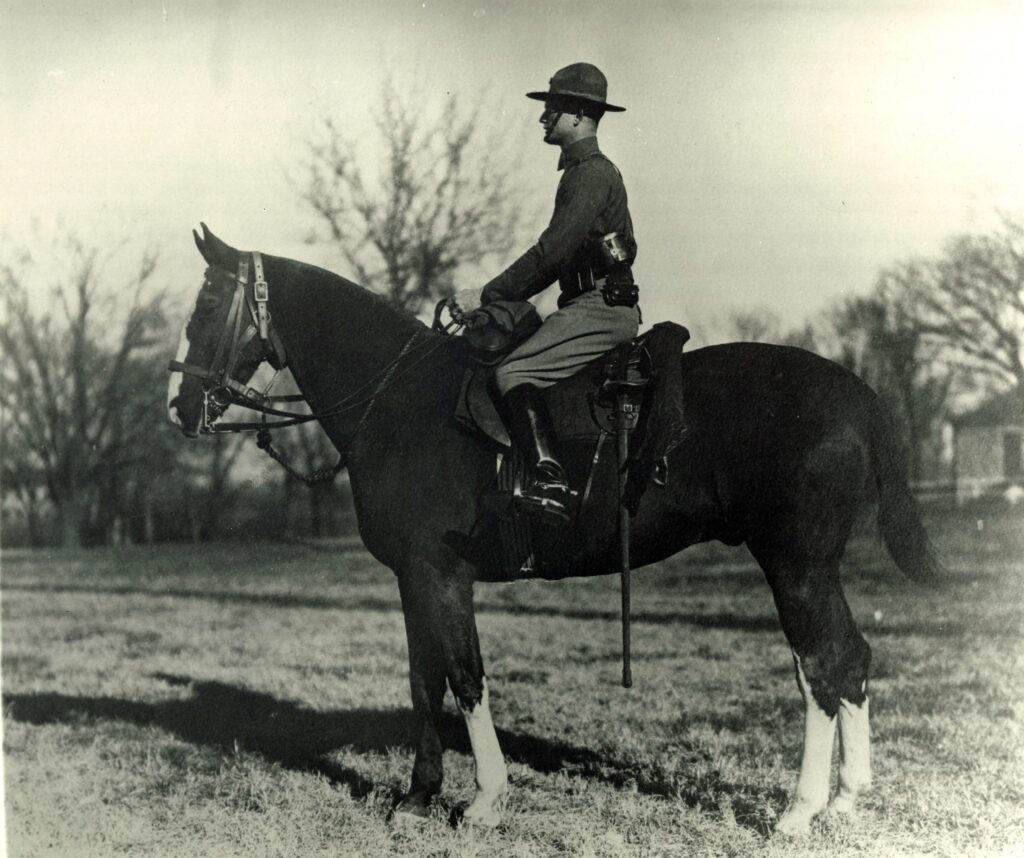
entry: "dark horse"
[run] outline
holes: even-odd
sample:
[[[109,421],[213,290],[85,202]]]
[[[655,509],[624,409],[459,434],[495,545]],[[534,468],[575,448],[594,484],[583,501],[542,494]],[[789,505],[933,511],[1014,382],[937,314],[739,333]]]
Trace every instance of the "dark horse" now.
[[[466,722],[476,766],[476,792],[465,819],[494,825],[507,787],[506,769],[490,714],[473,607],[473,582],[493,577],[490,569],[455,549],[445,534],[472,532],[495,478],[494,447],[458,426],[453,417],[462,372],[446,339],[373,293],[325,270],[282,258],[240,253],[215,237],[204,227],[196,242],[209,267],[183,338],[182,373],[173,374],[168,398],[171,417],[190,438],[199,434],[206,406],[218,414],[224,407],[205,399],[228,355],[232,385],[240,391],[267,356],[280,363],[282,346],[297,384],[348,465],[360,533],[368,550],[397,575],[408,638],[411,691],[419,731],[410,789],[396,811],[420,817],[441,787],[442,749],[437,727],[448,683]],[[741,343],[699,349],[680,357],[689,423],[684,440],[668,457],[668,484],[647,489],[631,521],[633,566],[649,565],[701,540],[745,543],[764,571],[791,649],[806,710],[803,754],[796,792],[777,829],[800,832],[829,801],[832,744],[838,722],[840,742],[839,787],[830,807],[843,813],[870,782],[867,680],[871,651],[855,625],[840,584],[839,563],[856,517],[865,503],[877,497],[880,532],[898,567],[912,579],[929,580],[937,570],[891,431],[870,388],[835,364],[800,349]],[[544,577],[591,576],[618,570],[614,493],[607,493],[605,524],[565,530],[559,570]],[[236,276],[240,260],[251,266],[262,260],[272,321],[258,338],[252,276],[243,287]]]

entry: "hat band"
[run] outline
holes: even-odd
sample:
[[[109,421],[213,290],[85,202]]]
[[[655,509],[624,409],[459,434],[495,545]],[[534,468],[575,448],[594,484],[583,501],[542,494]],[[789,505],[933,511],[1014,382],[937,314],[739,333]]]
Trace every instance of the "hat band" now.
[[[581,98],[592,102],[604,104],[606,101],[605,97],[590,93],[567,90],[551,90],[546,94],[550,97],[560,96]]]

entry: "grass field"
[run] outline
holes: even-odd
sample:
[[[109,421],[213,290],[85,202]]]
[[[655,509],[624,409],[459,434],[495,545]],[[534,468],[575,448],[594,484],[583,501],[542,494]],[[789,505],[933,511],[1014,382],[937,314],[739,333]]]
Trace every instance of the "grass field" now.
[[[808,837],[790,840],[769,835],[795,781],[803,711],[769,591],[744,550],[702,545],[634,577],[634,690],[621,689],[616,580],[477,586],[479,624],[491,688],[492,710],[509,764],[512,789],[503,825],[493,831],[451,828],[448,813],[472,795],[473,771],[461,719],[452,706],[446,729],[446,786],[433,819],[420,828],[393,827],[386,819],[393,800],[407,784],[412,762],[404,630],[394,578],[356,545],[323,549],[253,544],[57,553],[7,552],[2,557],[4,754],[10,856],[545,856],[765,856],[1024,855],[1024,606],[1024,527],[1020,520],[986,523],[946,520],[932,525],[955,583],[927,592],[904,581],[872,539],[853,543],[844,571],[850,603],[875,653],[872,690],[875,784],[854,819],[820,819]]]

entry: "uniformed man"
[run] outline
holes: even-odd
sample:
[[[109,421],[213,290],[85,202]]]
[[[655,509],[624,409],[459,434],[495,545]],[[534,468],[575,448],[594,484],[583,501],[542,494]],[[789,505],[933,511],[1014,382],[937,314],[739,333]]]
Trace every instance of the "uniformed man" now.
[[[527,97],[545,102],[541,122],[546,143],[562,147],[557,169],[563,170],[550,223],[533,246],[481,289],[461,290],[450,302],[456,316],[496,300],[526,300],[558,280],[561,291],[557,309],[531,338],[514,350],[495,371],[499,410],[514,444],[525,452],[532,471],[519,501],[526,510],[543,515],[551,524],[569,521],[569,490],[559,457],[550,417],[540,390],[570,375],[610,349],[636,336],[638,328],[637,290],[630,271],[636,248],[624,184],[616,167],[599,149],[596,133],[603,113],[625,110],[607,102],[607,79],[596,66],[577,62],[554,73],[546,92],[529,92]]]

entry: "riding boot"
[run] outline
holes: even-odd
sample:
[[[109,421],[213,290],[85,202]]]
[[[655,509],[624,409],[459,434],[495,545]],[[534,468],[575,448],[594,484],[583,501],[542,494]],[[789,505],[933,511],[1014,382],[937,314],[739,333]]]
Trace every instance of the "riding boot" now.
[[[539,389],[532,385],[522,384],[507,392],[501,399],[500,412],[514,444],[524,452],[531,471],[517,503],[525,511],[541,515],[551,524],[565,525],[570,519],[569,507],[570,493],[564,470],[557,457],[555,436],[549,411]]]

